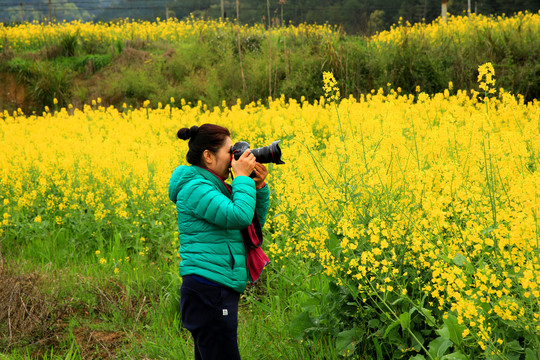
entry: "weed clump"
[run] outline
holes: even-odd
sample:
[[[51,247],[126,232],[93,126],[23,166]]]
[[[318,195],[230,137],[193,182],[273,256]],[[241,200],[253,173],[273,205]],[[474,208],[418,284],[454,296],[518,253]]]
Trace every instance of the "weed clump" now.
[[[49,295],[42,292],[37,285],[41,279],[38,273],[19,274],[13,269],[8,268],[7,264],[0,262],[0,349],[7,350],[24,345],[49,345],[58,341],[55,329],[57,320],[63,311],[62,307]]]

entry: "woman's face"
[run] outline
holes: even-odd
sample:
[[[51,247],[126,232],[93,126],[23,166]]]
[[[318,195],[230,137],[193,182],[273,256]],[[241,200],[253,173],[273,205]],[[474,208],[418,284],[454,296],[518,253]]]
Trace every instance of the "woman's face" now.
[[[215,153],[208,151],[209,155],[204,157],[207,168],[215,173],[224,179],[228,178],[231,165],[232,156],[230,150],[232,146],[232,141],[230,137],[227,137],[224,143],[220,149]]]

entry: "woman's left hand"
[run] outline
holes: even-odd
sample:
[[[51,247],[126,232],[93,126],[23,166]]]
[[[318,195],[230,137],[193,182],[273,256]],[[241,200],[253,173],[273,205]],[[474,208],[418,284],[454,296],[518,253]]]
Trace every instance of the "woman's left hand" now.
[[[255,173],[255,177],[252,179],[255,181],[256,189],[259,189],[265,186],[265,178],[267,177],[268,173],[268,172],[267,168],[263,165],[259,163],[256,163],[254,169]]]

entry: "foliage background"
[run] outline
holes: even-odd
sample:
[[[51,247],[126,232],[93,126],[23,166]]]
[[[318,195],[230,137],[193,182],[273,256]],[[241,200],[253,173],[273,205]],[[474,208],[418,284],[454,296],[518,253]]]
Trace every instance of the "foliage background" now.
[[[371,35],[380,30],[387,30],[401,19],[412,23],[419,22],[431,22],[441,14],[441,2],[437,0],[335,0],[331,1],[311,0],[271,0],[267,2],[258,0],[239,0],[239,19],[243,24],[270,23],[275,25],[292,23],[297,26],[301,23],[338,25],[350,34]],[[83,20],[88,21],[108,21],[127,18],[153,21],[157,17],[165,19],[168,11],[169,16],[184,19],[193,14],[198,17],[216,19],[221,16],[221,2],[217,0],[101,0],[97,1],[79,0],[52,0],[52,17],[57,21]],[[21,22],[21,3],[25,21],[43,20],[49,16],[48,0],[1,0],[0,5],[0,22]],[[520,11],[537,12],[540,8],[538,1],[528,0],[505,1],[501,0],[481,0],[471,2],[472,12],[485,15],[511,15]],[[467,0],[449,0],[448,11],[453,14],[460,15],[467,10]],[[236,19],[236,0],[224,0],[225,18]]]
[[[195,19],[148,22],[121,21],[116,23],[96,24],[75,22],[52,25],[32,24],[0,27],[0,74],[6,86],[0,89],[0,109],[12,111],[21,108],[24,112],[41,111],[56,98],[64,106],[70,104],[79,108],[100,98],[106,106],[139,105],[149,98],[152,106],[167,103],[171,97],[194,103],[200,100],[209,107],[235,104],[239,98],[244,103],[260,101],[266,103],[269,97],[278,97],[282,94],[299,101],[303,98],[313,101],[322,95],[321,71],[332,71],[339,81],[341,94],[356,96],[392,86],[404,93],[415,94],[417,85],[430,93],[443,91],[451,81],[455,89],[472,89],[476,83],[475,72],[480,64],[491,62],[497,70],[498,86],[523,95],[527,101],[540,96],[540,14],[521,13],[513,17],[459,16],[451,17],[446,25],[437,20],[429,24],[409,24],[405,22],[368,38],[348,35],[331,26],[299,25],[267,29],[261,25],[246,27],[233,22],[205,21]]]

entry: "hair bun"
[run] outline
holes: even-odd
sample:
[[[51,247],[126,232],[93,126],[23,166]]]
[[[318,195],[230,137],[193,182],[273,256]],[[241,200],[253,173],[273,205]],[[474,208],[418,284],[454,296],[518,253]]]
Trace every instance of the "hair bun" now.
[[[199,130],[199,127],[197,126],[193,126],[190,128],[182,128],[177,132],[177,136],[178,138],[183,140],[187,140],[196,136]]]

